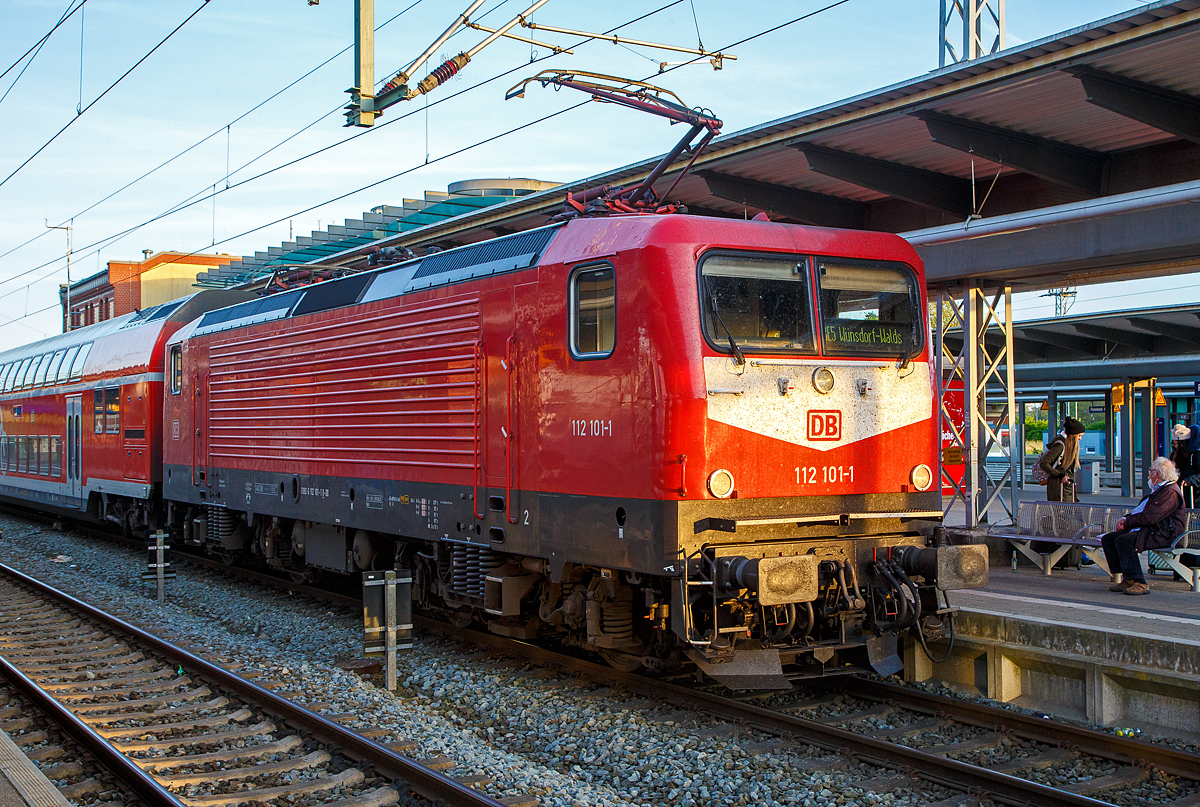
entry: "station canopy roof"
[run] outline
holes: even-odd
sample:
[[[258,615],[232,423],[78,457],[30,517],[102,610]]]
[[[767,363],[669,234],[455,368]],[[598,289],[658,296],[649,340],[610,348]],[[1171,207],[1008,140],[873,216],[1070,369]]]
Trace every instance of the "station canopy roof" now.
[[[1200,221],[1194,201],[1200,201],[1200,0],[1160,2],[970,62],[956,64],[883,89],[722,136],[713,142],[673,195],[694,213],[739,218],[765,211],[773,220],[904,233],[925,259],[929,283],[957,284],[967,277],[999,281],[1023,290],[1191,271],[1200,261]],[[374,242],[413,248],[455,246],[537,226],[562,209],[564,191],[641,181],[659,159],[649,159],[548,190],[427,224]],[[353,247],[324,260],[328,263],[357,264],[364,249]],[[663,193],[674,180],[682,160],[655,185]]]

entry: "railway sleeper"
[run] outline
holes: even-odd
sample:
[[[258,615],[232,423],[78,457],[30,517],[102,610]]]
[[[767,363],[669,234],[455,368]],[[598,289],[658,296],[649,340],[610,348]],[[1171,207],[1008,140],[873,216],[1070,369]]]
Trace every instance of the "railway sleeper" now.
[[[200,711],[212,711],[229,705],[229,699],[222,696],[209,701],[151,711],[133,712],[115,712],[108,714],[94,714],[87,717],[87,722],[94,727],[105,724],[127,720],[147,720],[151,721],[165,717]]]
[[[391,787],[383,786],[352,798],[326,803],[322,807],[387,807],[399,801],[399,792]]]
[[[22,748],[25,748],[49,742],[50,738],[47,732],[43,730],[37,730],[19,734],[12,734],[11,738],[15,744]]]
[[[253,711],[247,708],[243,708],[237,711],[194,720],[175,723],[163,723],[107,730],[93,728],[100,736],[110,740],[126,737],[134,737],[139,735],[160,733],[164,731],[176,732],[181,731],[189,731],[201,728],[207,728],[243,722],[253,717]]]
[[[92,777],[84,780],[60,787],[59,792],[66,798],[70,800],[78,800],[88,796],[92,796],[100,793],[105,789],[105,785]]]
[[[351,768],[333,776],[308,781],[298,785],[276,787],[197,797],[177,797],[188,807],[230,807],[241,804],[259,804],[276,800],[315,794],[361,783],[366,779],[360,770]]]
[[[66,669],[48,667],[39,673],[47,678],[67,679],[71,676],[78,676],[75,680],[86,681],[105,680],[133,675],[144,671],[159,670],[163,669],[163,662],[156,659],[144,657],[129,664],[106,664],[101,666],[92,665],[92,668]]]
[[[214,694],[208,686],[202,686],[196,689],[171,693],[167,695],[139,699],[83,704],[67,704],[68,709],[79,715],[90,714],[96,712],[104,712],[116,714],[115,710],[127,708],[139,708],[147,706],[157,705],[168,707],[173,704],[197,700]]]
[[[280,740],[250,746],[207,753],[174,757],[169,759],[154,758],[148,759],[134,759],[133,761],[148,772],[171,770],[176,768],[254,759],[281,753],[287,753],[304,746],[304,742],[298,735],[290,735]]]
[[[913,778],[909,776],[892,774],[875,777],[868,779],[853,781],[846,783],[845,787],[859,788],[865,792],[884,793],[903,787],[911,787],[916,783]]]
[[[85,769],[81,762],[73,761],[69,761],[52,765],[46,768],[42,769],[43,774],[50,780],[60,780],[78,777],[85,773]]]
[[[156,777],[160,784],[170,788],[224,781],[233,781],[280,773],[317,768],[331,761],[331,756],[322,750],[304,756],[285,759],[275,762],[234,769],[222,769],[208,772]]]
[[[262,722],[249,726],[240,727],[226,731],[176,738],[168,738],[161,740],[129,741],[118,740],[111,743],[124,753],[154,750],[165,750],[177,747],[207,743],[219,743],[261,735],[267,735],[276,730],[275,724],[270,722]]]
[[[34,762],[43,762],[62,758],[66,756],[66,751],[62,746],[55,744],[50,744],[24,751],[28,759]],[[19,747],[22,745],[18,737],[12,737]]]
[[[811,718],[815,722],[825,725],[851,724],[874,718],[884,719],[894,712],[893,706],[881,705],[864,710],[838,715]]]
[[[31,675],[60,670],[64,672],[69,672],[75,669],[88,669],[96,666],[96,660],[90,660],[57,664],[51,663],[40,665],[25,665],[21,668],[25,673]],[[105,664],[133,664],[147,657],[143,654],[137,651],[126,656],[108,660]]]
[[[101,689],[90,691],[81,691],[75,692],[67,691],[55,693],[58,700],[73,700],[78,701],[101,697],[108,698],[118,698],[122,696],[143,693],[171,691],[192,683],[190,676],[184,675],[171,679],[154,683],[140,684],[128,687],[111,689]]]
[[[1038,770],[1050,767],[1059,763],[1068,761],[1074,758],[1074,753],[1064,748],[1050,748],[1041,753],[995,766],[993,770],[1003,773],[1012,773],[1030,770]]]
[[[39,681],[39,686],[48,692],[59,693],[84,690],[97,695],[128,685],[141,684],[148,682],[164,682],[172,678],[178,678],[176,671],[172,668],[161,666],[161,663],[156,663],[153,669],[127,674],[115,673],[111,676],[98,676],[88,679],[65,681]]]
[[[1088,795],[1113,788],[1141,783],[1149,778],[1150,772],[1149,768],[1134,766],[1123,766],[1113,773],[1090,780],[1071,783],[1061,787],[1066,791],[1081,795]]]
[[[922,752],[942,756],[951,756],[957,754],[970,752],[987,748],[998,747],[1004,739],[1003,735],[995,732],[986,732],[973,738],[952,743],[940,744],[921,748]]]
[[[869,735],[877,739],[893,741],[913,736],[927,730],[934,729],[944,725],[945,721],[935,718],[926,718],[915,722],[888,729],[884,729],[873,732]]]

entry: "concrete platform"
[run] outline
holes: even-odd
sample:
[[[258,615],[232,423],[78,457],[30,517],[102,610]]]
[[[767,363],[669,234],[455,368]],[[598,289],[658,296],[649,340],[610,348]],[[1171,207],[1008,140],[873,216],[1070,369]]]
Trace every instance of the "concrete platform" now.
[[[71,807],[71,803],[59,791],[25,755],[5,732],[0,731],[0,807]]]
[[[1024,567],[1013,573],[1008,565],[992,567],[990,585],[982,590],[953,592],[948,599],[961,610],[956,621],[958,636],[948,660],[934,664],[916,645],[905,647],[906,678],[916,681],[934,678],[996,700],[1099,724],[1142,729],[1150,733],[1200,741],[1200,596],[1166,574],[1146,575],[1153,593],[1141,597],[1108,592],[1109,577],[1095,567],[1057,571],[1048,579],[1036,568]],[[931,647],[935,656],[945,653],[946,645]]]

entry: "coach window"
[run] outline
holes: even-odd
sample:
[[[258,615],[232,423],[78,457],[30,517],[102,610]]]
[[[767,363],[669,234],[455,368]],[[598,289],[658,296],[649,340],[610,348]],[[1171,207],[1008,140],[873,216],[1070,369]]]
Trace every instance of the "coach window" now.
[[[42,436],[38,438],[39,448],[39,474],[45,476],[50,476],[50,441],[49,436]]]
[[[93,415],[94,433],[100,435],[104,433],[104,388],[96,388],[93,392]]]
[[[18,458],[17,471],[20,473],[28,473],[28,438],[24,436],[17,437],[18,451]]]
[[[6,472],[8,469],[8,437],[0,437],[0,472]]]
[[[51,368],[55,361],[61,359],[61,353],[45,354],[45,355],[35,378],[35,386],[40,387],[45,385]],[[53,382],[53,376],[49,376],[51,383]]]
[[[911,358],[923,348],[923,316],[919,310],[920,293],[914,273],[900,263],[872,263],[835,259],[819,259],[817,276],[824,352],[829,355],[869,355]]]
[[[25,376],[32,362],[32,358],[27,358],[21,362],[16,371],[7,384],[5,391],[15,391],[21,388]]]
[[[615,344],[615,272],[611,265],[593,266],[577,268],[571,277],[570,286],[572,311],[571,324],[572,351],[576,359],[587,359],[603,358],[612,354]]]
[[[109,434],[120,434],[120,412],[121,408],[120,393],[120,387],[109,387],[104,390],[105,410],[105,431]]]
[[[57,376],[61,365],[67,352],[65,348],[56,352],[51,361],[49,369],[46,375],[45,382],[48,385],[53,385],[57,383]]]
[[[76,380],[82,377],[85,362],[92,346],[92,343],[87,343],[80,348],[72,364],[70,374],[70,380]]]
[[[61,437],[57,436],[49,436],[49,475],[55,478],[60,478],[62,475],[62,464]]]
[[[182,345],[175,345],[171,347],[170,356],[170,390],[172,394],[178,394],[181,392],[183,376],[182,357]]]
[[[70,372],[73,361],[79,350],[79,346],[73,346],[67,350],[65,355],[58,369],[56,379],[56,383],[61,384],[66,382],[70,377]]]

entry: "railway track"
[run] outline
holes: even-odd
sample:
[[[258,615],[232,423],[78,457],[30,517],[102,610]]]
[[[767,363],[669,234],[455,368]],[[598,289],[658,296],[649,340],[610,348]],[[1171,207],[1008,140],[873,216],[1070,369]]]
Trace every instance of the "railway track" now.
[[[676,709],[693,710],[711,716],[697,730],[707,736],[737,736],[751,753],[779,753],[790,747],[816,745],[832,754],[814,764],[838,767],[857,760],[895,773],[862,781],[864,788],[884,790],[922,782],[960,792],[941,807],[975,804],[982,796],[999,803],[1019,805],[1140,805],[1146,802],[1139,791],[1161,789],[1163,795],[1178,793],[1178,798],[1162,798],[1159,803],[1178,807],[1200,807],[1200,757],[1176,749],[991,706],[926,693],[865,678],[809,683],[782,694],[739,696],[717,688],[622,673],[602,664],[419,616],[414,619],[415,627],[496,652],[501,664],[531,663],[530,678],[543,678],[549,669],[579,676],[582,688],[595,690],[597,683],[615,692],[626,691],[638,699],[633,706],[640,710],[666,709],[653,719],[681,718]],[[231,568],[213,560],[188,555],[190,561],[355,608],[362,604],[353,597],[291,582],[257,571]],[[1079,781],[1066,781],[1081,769],[1102,772]]]
[[[507,807],[534,804],[532,799],[497,800],[434,769],[452,766],[453,760],[438,759],[419,762],[404,757],[405,743],[385,746],[233,672],[41,583],[0,564],[0,671],[20,694],[48,716],[150,807],[231,807],[242,804],[285,804],[289,807],[388,807],[410,791],[426,799],[467,807]]]
[[[941,697],[872,680],[839,678],[829,683],[809,683],[785,693],[736,698],[723,690],[622,673],[597,663],[495,636],[417,617],[417,628],[467,643],[476,657],[494,652],[498,664],[514,669],[535,665],[524,673],[531,679],[567,678],[554,683],[588,698],[604,693],[660,722],[669,719],[705,737],[728,737],[754,755],[815,747],[827,753],[808,764],[838,769],[860,762],[889,772],[861,780],[862,788],[880,791],[926,783],[933,793],[941,787],[960,794],[940,803],[944,806],[973,804],[982,797],[1004,804],[1069,805],[1144,804],[1146,792],[1155,792],[1159,803],[1182,807],[1200,807],[1200,757],[1172,748],[967,701]],[[276,585],[358,610],[362,604],[357,598],[298,584],[259,572],[231,567],[209,559],[186,556],[188,561],[245,578]]]

